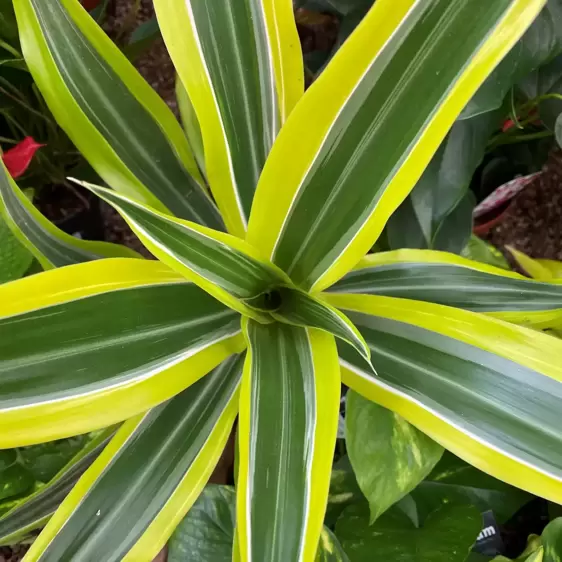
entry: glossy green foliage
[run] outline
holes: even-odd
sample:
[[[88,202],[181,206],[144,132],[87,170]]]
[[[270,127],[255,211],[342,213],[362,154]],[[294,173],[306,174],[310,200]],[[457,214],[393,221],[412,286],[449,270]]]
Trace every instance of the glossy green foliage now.
[[[210,484],[206,487],[197,500],[188,514],[180,523],[170,540],[168,552],[168,562],[185,562],[193,560],[204,562],[232,562],[233,556],[233,545],[236,521],[235,504],[235,489],[228,486]],[[314,562],[349,562],[337,538],[328,528],[324,528],[321,535],[317,553]]]
[[[86,435],[38,445],[13,449],[0,450],[0,514],[10,509],[12,501],[22,497],[34,491],[36,487],[49,482],[84,446],[90,438]]]
[[[336,533],[351,562],[370,562],[374,559],[408,562],[462,562],[467,558],[481,526],[481,516],[477,509],[469,504],[453,502],[441,505],[430,512],[425,518],[420,518],[415,500],[408,496],[381,516],[373,525],[369,525],[369,513],[366,504],[348,507],[337,522]]]
[[[533,496],[519,489],[513,487],[475,468],[449,452],[445,452],[442,458],[435,468],[424,481],[419,484],[411,494],[417,504],[418,510],[422,515],[430,512],[441,503],[447,503],[451,501],[468,502],[477,507],[480,512],[492,511],[495,517],[499,523],[504,523],[514,515],[520,508],[531,500]]]
[[[0,283],[11,281],[22,277],[30,266],[33,258],[32,254],[24,247],[12,233],[4,220],[0,217]]]
[[[410,424],[399,415],[350,391],[347,396],[346,421],[346,446],[358,483],[370,506],[370,523],[374,522],[391,506],[415,488],[431,471],[439,460],[444,449]]]
[[[184,562],[190,560],[199,560],[209,562],[231,562],[234,538],[235,518],[235,491],[231,487],[215,485],[208,485],[199,497],[188,514],[178,526],[171,538],[169,543],[168,562]]]
[[[472,234],[467,244],[461,253],[462,256],[472,260],[507,270],[511,269],[506,259],[500,251],[480,238]]]

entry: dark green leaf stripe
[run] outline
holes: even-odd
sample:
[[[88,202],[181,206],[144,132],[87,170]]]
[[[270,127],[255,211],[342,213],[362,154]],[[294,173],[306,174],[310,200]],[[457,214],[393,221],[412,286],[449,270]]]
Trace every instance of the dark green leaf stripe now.
[[[220,2],[205,2],[189,0],[188,4],[191,9],[205,66],[210,79],[228,150],[233,181],[236,187],[240,210],[246,221],[249,216],[255,189],[262,167],[279,129],[279,115],[270,50],[261,0],[224,0]]]
[[[408,399],[468,435],[474,440],[555,478],[562,481],[562,434],[560,430],[560,402],[562,398],[562,383],[514,362],[465,343],[416,326],[380,317],[348,311],[349,317],[361,331],[371,350],[371,357],[377,376],[367,373],[362,367],[360,358],[349,348],[340,347],[343,364],[375,386]]]
[[[250,370],[251,395],[249,469],[247,492],[248,502],[248,560],[277,562],[301,560],[308,506],[310,469],[314,447],[314,428],[316,417],[316,393],[314,385],[314,363],[306,329],[279,323],[264,325],[249,321],[247,335],[252,355]]]
[[[453,264],[418,262],[406,262],[380,265],[354,270],[328,290],[334,292],[357,293],[397,297],[430,302],[481,312],[518,311],[529,311],[562,309],[562,285],[546,283],[492,274]]]
[[[59,0],[30,0],[52,57],[64,82],[83,112],[103,136],[128,169],[171,211],[179,216],[219,229],[223,228],[222,221],[214,204],[203,190],[188,173],[160,126],[126,86],[117,74],[95,49]]]
[[[281,306],[271,314],[278,320],[299,326],[318,328],[337,336],[356,348],[368,361],[369,357],[369,351],[367,345],[353,325],[341,312],[326,303],[312,297],[306,293],[297,289],[282,288],[278,290],[281,301]]]
[[[111,438],[104,433],[103,439],[98,439],[86,454],[80,453],[78,459],[73,459],[69,465],[65,466],[55,478],[29,497],[19,501],[7,512],[0,517],[0,544],[13,544],[22,538],[29,532],[42,526],[55,511],[82,475],[95,460]]]
[[[207,280],[240,299],[250,298],[286,281],[274,269],[230,245],[211,237],[212,233],[207,228],[208,235],[200,230],[196,230],[188,224],[184,224],[113,192],[85,184],[89,188],[120,211],[138,233],[143,241],[147,239],[165,254]],[[230,238],[234,244],[239,240]]]
[[[113,386],[142,380],[181,362],[199,351],[240,331],[239,315],[225,307],[192,283],[174,284],[140,287],[104,293],[13,316],[0,319],[0,410],[90,393]]]
[[[129,552],[174,493],[205,445],[213,429],[238,388],[241,376],[243,360],[242,356],[232,356],[208,375],[169,401],[149,411],[87,492],[67,521],[38,559],[42,562],[60,562],[66,560],[102,560],[106,562],[118,562]]]
[[[276,246],[273,261],[289,274],[296,284],[308,289],[345,250],[371,215],[396,172],[408,158],[417,141],[464,69],[490,32],[500,21],[511,4],[511,0],[437,0],[430,2],[418,1],[375,59],[338,115],[298,190]]]

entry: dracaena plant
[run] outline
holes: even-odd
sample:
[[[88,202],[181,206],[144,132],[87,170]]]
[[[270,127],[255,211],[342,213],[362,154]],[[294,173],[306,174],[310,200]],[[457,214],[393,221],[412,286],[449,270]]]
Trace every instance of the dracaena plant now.
[[[341,382],[393,411],[472,464],[506,481],[554,501],[562,501],[561,342],[530,328],[556,324],[562,316],[562,288],[437,251],[404,251],[367,255],[389,217],[411,190],[463,106],[540,11],[543,0],[378,0],[314,85],[303,95],[302,63],[290,0],[154,0],[159,23],[179,76],[187,136],[169,110],[75,0],[14,0],[25,60],[57,120],[110,188],[83,184],[116,208],[158,261],[126,257],[122,248],[61,237],[26,201],[6,173],[0,180],[1,212],[48,271],[0,287],[0,447],[12,447],[68,436],[124,421],[115,436],[62,503],[28,553],[27,560],[151,560],[205,486],[238,417],[237,527],[235,556],[243,562],[308,562],[314,559],[322,527],[337,429]]]

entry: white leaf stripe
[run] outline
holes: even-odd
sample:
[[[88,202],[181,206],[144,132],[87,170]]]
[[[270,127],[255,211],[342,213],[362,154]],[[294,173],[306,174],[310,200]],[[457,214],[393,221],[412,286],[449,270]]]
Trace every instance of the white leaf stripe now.
[[[117,50],[105,37],[99,38],[100,30],[85,20],[73,0],[48,0],[42,4],[34,0],[28,0],[33,9],[51,57],[58,70],[61,79],[86,117],[107,142],[111,150],[121,161],[122,166],[134,175],[168,207],[181,216],[185,216],[201,223],[220,227],[220,218],[212,201],[199,179],[195,179],[189,174],[184,157],[189,148],[177,122],[137,75],[128,74],[121,79],[118,69],[123,69],[123,61],[103,57],[98,47],[104,44],[106,51]],[[137,123],[131,121],[131,116],[118,107],[126,97],[134,110]],[[149,100],[153,103],[152,110],[157,106],[159,117],[165,117],[165,123],[155,118],[151,111]],[[152,152],[150,151],[146,133],[150,129],[152,133]],[[75,131],[68,131],[78,145],[81,141]],[[138,92],[131,89],[131,81],[141,87]],[[136,130],[124,138],[121,131]],[[80,59],[80,53],[89,57],[87,61]],[[166,166],[162,166],[161,158],[166,160]],[[122,57],[121,53],[114,53],[114,57]],[[80,65],[91,65],[80,69]],[[207,221],[200,211],[207,215]]]
[[[26,498],[0,517],[0,544],[11,544],[25,533],[36,529],[48,520],[79,478],[95,460],[108,442],[111,437],[107,437],[102,440],[93,448],[71,466],[66,466],[49,482],[28,498]]]
[[[280,110],[277,95],[271,40],[267,32],[267,23],[263,0],[250,0],[250,6],[253,17],[253,26],[255,30],[258,58],[258,64],[260,67],[260,76],[264,76],[268,78],[261,81],[267,83],[267,89],[261,94],[269,100],[269,104],[270,112],[267,111],[268,103],[262,104],[262,111],[264,114],[264,123],[269,124],[264,129],[265,155],[269,152],[280,128],[279,117]],[[268,62],[264,65],[263,51],[265,50],[267,55],[264,59]]]
[[[459,74],[458,79],[452,83],[441,100],[440,106],[436,107],[429,121],[409,148],[407,155],[403,162],[413,153],[422,146],[425,139],[430,135],[435,135],[435,127],[430,127],[431,123],[442,109],[453,104],[455,96],[460,92],[468,90],[469,86],[474,93],[487,76],[482,74],[480,82],[471,84],[462,78],[467,78],[474,69],[487,64],[489,68],[488,72],[492,71],[509,49],[530,24],[532,19],[522,26],[523,18],[519,24],[521,30],[518,36],[517,31],[505,34],[504,51],[502,56],[496,56],[495,65],[486,60],[486,49],[488,42],[493,42],[498,29],[507,21],[514,20],[513,15],[522,11],[522,7],[513,2],[511,6],[506,9],[503,15],[487,33],[483,38],[478,51],[474,54],[473,59],[467,61]],[[342,257],[348,252],[350,248],[361,234],[365,226],[370,222],[377,212],[382,200],[386,199],[384,191],[376,202],[372,210],[345,247],[331,262],[329,266],[324,268],[324,274],[317,278],[310,290],[323,286],[324,280]],[[406,20],[421,0],[416,0],[405,18]],[[418,173],[417,178],[423,173],[424,165]],[[456,8],[450,5],[449,12]],[[449,125],[440,138],[444,137]],[[459,112],[463,109],[461,105]],[[529,5],[530,10],[534,9]],[[372,244],[377,240],[373,239]]]
[[[369,362],[370,351],[365,341],[350,320],[340,311],[326,302],[298,290],[284,288],[280,290],[282,303],[279,309],[271,313],[273,317],[281,321],[304,327],[312,327],[323,330],[345,341],[352,346]]]
[[[101,396],[112,390],[121,388],[147,380],[177,365],[214,345],[236,337],[240,333],[240,329],[235,329],[239,321],[233,321],[229,331],[219,336],[215,334],[204,343],[196,347],[190,348],[179,354],[167,357],[166,360],[152,365],[150,369],[135,371],[134,375],[115,377],[121,379],[114,383],[110,384],[102,382],[95,385],[89,385],[89,390],[82,390],[74,389],[64,392],[52,393],[56,397],[50,398],[45,395],[38,396],[35,400],[24,399],[12,400],[0,400],[0,415],[32,407],[52,405],[82,398]],[[170,329],[162,329],[162,336],[171,331]],[[126,339],[117,342],[122,345],[127,343]],[[135,339],[131,337],[129,341]],[[60,357],[65,356],[61,353]]]
[[[277,560],[281,552],[289,552],[282,547],[288,538],[279,534],[287,514],[285,510],[286,495],[286,477],[291,468],[290,444],[294,438],[294,423],[305,423],[305,427],[297,429],[298,441],[305,444],[303,463],[304,472],[303,511],[298,517],[304,522],[299,534],[296,562],[303,561],[310,507],[313,459],[316,448],[315,440],[317,419],[316,394],[314,383],[315,372],[312,347],[307,330],[303,328],[287,327],[276,330],[279,336],[275,344],[277,349],[274,354],[279,363],[277,369],[278,391],[278,403],[281,407],[279,423],[281,432],[277,438],[279,449],[277,470],[271,476],[273,481],[268,486],[267,494],[272,494],[272,503],[267,507],[273,533],[267,545],[261,544],[260,554],[253,552],[254,540],[253,518],[258,517],[254,503],[266,490],[260,489],[256,491],[253,477],[255,472],[264,470],[258,466],[258,438],[263,443],[271,417],[264,410],[264,391],[268,385],[262,379],[265,371],[270,372],[272,366],[267,359],[263,364],[260,359],[268,338],[265,339],[256,332],[260,328],[249,324],[247,332],[249,344],[245,375],[250,386],[250,397],[249,472],[245,498],[246,535],[242,539],[245,543],[248,561],[254,561],[262,554],[271,560]],[[301,377],[287,359],[298,357],[302,372]],[[298,397],[302,393],[303,403],[290,406]],[[305,418],[294,417],[296,407]],[[285,334],[293,333],[293,337],[287,338]],[[262,537],[255,537],[259,542]]]
[[[127,445],[135,439],[137,432],[142,425],[142,424],[154,411],[150,410],[140,416],[135,420],[130,420],[118,431],[118,436],[123,433],[127,435],[125,439],[121,444],[119,448],[107,466],[102,471],[99,477],[100,478],[106,473],[118,457],[119,453],[126,449]],[[67,516],[63,524],[59,529],[57,533],[53,535],[43,549],[44,553],[50,545],[65,528],[69,524],[74,513],[76,513],[89,493],[89,491]],[[40,562],[45,557],[41,555],[36,559]],[[97,459],[99,464],[101,459]]]
[[[531,463],[523,458],[514,455],[506,450],[488,441],[481,436],[468,429],[467,426],[460,425],[449,417],[445,416],[436,409],[430,407],[425,403],[385,382],[380,378],[368,374],[347,361],[340,359],[340,363],[344,368],[366,381],[371,385],[381,388],[418,406],[445,423],[489,449],[498,453],[547,476],[555,480],[562,482],[562,472],[559,474],[555,474]],[[351,380],[347,381],[353,385]]]
[[[312,368],[308,378],[309,385],[305,394],[309,419],[309,424],[305,438],[307,444],[310,444],[310,452],[306,464],[306,486],[305,503],[306,509],[304,517],[305,525],[305,529],[302,535],[300,547],[300,554],[299,561],[304,561],[304,556],[305,540],[308,534],[308,527],[310,523],[310,519],[309,515],[311,507],[310,503],[311,499],[312,474],[313,460],[313,452],[316,448],[316,444],[315,439],[318,421],[317,417],[316,394],[314,383],[315,378],[321,374],[316,373],[313,358],[313,350],[308,329],[306,329],[305,333],[307,345],[307,351],[310,356]]]
[[[421,0],[416,0],[406,14],[402,21],[387,39],[380,49],[375,54],[363,73],[335,115],[330,125],[326,130],[314,156],[304,173],[300,182],[295,192],[285,217],[280,228],[270,255],[270,258],[273,262],[277,247],[286,230],[287,224],[291,217],[294,208],[306,184],[307,179],[309,178],[314,170],[316,163],[333,131],[338,122],[339,118],[352,99],[355,93],[371,70],[378,59],[379,55],[401,30],[408,25],[413,25],[408,20],[408,16],[412,13],[421,2]],[[336,197],[332,196],[323,206],[323,213],[329,209],[329,202]],[[303,248],[309,239],[313,236],[314,232],[309,232],[303,242]],[[322,213],[315,222],[316,226],[321,223]],[[296,255],[294,261],[296,261],[298,255]]]
[[[232,160],[231,150],[223,119],[218,102],[208,67],[205,59],[204,52],[198,30],[195,17],[193,11],[192,0],[184,0],[189,16],[189,24],[198,47],[201,61],[212,97],[218,121],[219,121],[226,153],[231,184],[232,184],[238,212],[241,222],[247,230],[247,222],[240,197]]]
[[[60,266],[98,259],[102,256],[65,242],[62,238],[57,238],[41,224],[41,220],[47,221],[21,191],[9,176],[7,171],[3,165],[0,169],[0,214],[4,206],[7,221],[12,223],[21,235],[20,240],[45,267]]]
[[[158,286],[177,285],[193,285],[191,282],[183,278],[176,278],[178,279],[156,282],[137,283],[133,286],[124,286],[117,283],[115,286],[108,286],[104,284],[99,284],[88,293],[80,296],[75,296],[73,290],[63,291],[56,296],[60,297],[53,302],[36,303],[38,305],[26,307],[22,312],[2,313],[2,309],[0,309],[0,320],[32,313],[58,305],[73,302],[77,302],[109,292],[114,293],[142,288],[146,288]]]
[[[251,255],[253,249],[238,239],[186,221],[180,221],[109,190],[83,182],[78,182],[115,207],[144,242],[157,256],[173,267],[179,264],[196,275],[191,279],[209,292],[215,284],[216,293],[212,295],[219,299],[218,292],[224,290],[239,299],[248,298],[286,280],[282,272],[270,264],[264,263]],[[241,244],[245,251],[238,249]],[[171,259],[167,261],[166,256]]]
[[[280,72],[280,83],[278,83],[280,103],[278,103],[279,109],[279,117],[281,121],[281,124],[285,122],[288,116],[288,110],[285,97],[286,85],[284,72]],[[282,51],[281,47],[282,35],[278,20],[278,12],[274,9],[272,12],[272,23],[276,30],[275,36],[277,53],[281,55]],[[264,7],[264,0],[256,0],[260,4],[264,27],[267,31],[267,20]],[[271,64],[271,84],[274,97],[276,94],[276,87],[275,74],[273,64]],[[273,60],[271,38],[268,42],[269,56],[270,60]],[[277,111],[272,117],[277,121]],[[283,63],[281,61],[281,67],[283,67]],[[292,4],[291,0],[288,1]]]
[[[79,483],[79,490],[72,493],[61,508],[62,516],[45,530],[47,535],[40,546],[41,554],[39,560],[58,561],[62,551],[69,549],[78,557],[88,558],[94,550],[102,553],[102,559],[137,561],[140,553],[150,560],[161,547],[161,542],[167,539],[174,525],[170,526],[170,517],[177,523],[191,505],[209,477],[230,432],[234,421],[242,361],[234,355],[206,377],[165,403],[152,409],[141,417],[126,422],[108,448]],[[85,524],[90,526],[86,541],[78,538],[74,528],[82,529]],[[153,491],[142,500],[142,490],[147,486]],[[122,516],[131,510],[138,516],[129,519]],[[101,514],[97,506],[105,506],[106,510]],[[116,500],[108,505],[109,496]],[[181,505],[182,512],[178,513],[177,507]],[[128,481],[122,479],[130,474]]]

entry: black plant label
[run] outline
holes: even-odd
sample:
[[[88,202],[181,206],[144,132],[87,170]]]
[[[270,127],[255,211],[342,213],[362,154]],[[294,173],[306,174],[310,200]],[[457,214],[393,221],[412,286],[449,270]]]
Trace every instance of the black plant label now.
[[[492,511],[490,510],[482,513],[483,525],[482,529],[477,537],[476,542],[473,548],[473,551],[487,556],[494,556],[503,553],[503,542],[501,538],[500,530],[494,515]]]

